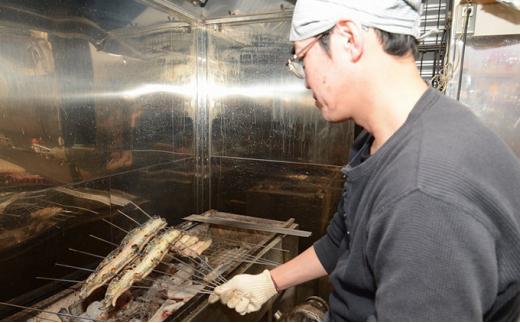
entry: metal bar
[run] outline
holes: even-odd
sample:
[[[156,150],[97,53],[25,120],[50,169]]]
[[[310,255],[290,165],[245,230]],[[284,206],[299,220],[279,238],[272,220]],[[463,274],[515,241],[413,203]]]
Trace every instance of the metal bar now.
[[[334,165],[328,164],[322,164],[312,163],[298,162],[279,160],[264,159],[256,158],[239,157],[229,156],[217,155],[213,155],[212,158],[214,159],[218,158],[222,159],[237,160],[249,161],[268,162],[279,164],[299,165],[306,166],[318,166],[322,167],[327,168],[341,169],[343,166]]]
[[[286,228],[276,227],[271,225],[248,223],[242,222],[237,220],[224,218],[220,218],[215,216],[208,217],[199,215],[191,215],[182,219],[186,219],[184,220],[206,223],[220,225],[224,225],[244,229],[254,230],[267,232],[284,234],[289,235],[301,237],[310,237],[312,234],[312,232]]]
[[[466,46],[467,40],[468,26],[471,13],[473,9],[471,5],[466,7],[466,18],[464,23],[463,38],[463,44],[460,65],[459,69],[460,69],[458,82],[457,95],[456,97],[457,101],[460,101],[460,97],[462,88],[462,82],[463,76],[464,62]]]
[[[169,165],[193,159],[193,157],[186,157],[188,158],[183,158],[171,161],[149,165],[119,172],[113,173],[109,175],[105,176],[101,176],[90,178],[86,180],[78,181],[67,184],[67,186],[75,186],[87,183],[91,183],[100,180],[112,177],[131,173],[135,173],[139,171],[142,171],[156,167]],[[125,200],[123,202],[123,198],[117,199],[112,199],[111,203],[107,206],[114,205],[125,207],[129,201]],[[34,193],[41,192],[45,192],[49,189],[43,189],[38,191],[33,191]],[[62,192],[62,193],[71,195],[75,196],[72,192]],[[72,189],[68,189],[69,191],[73,191]],[[82,198],[84,197],[77,196],[78,197]],[[100,202],[104,204],[106,203]],[[56,188],[53,189],[56,190]]]
[[[208,55],[207,51],[208,45],[208,32],[206,26],[201,26],[195,29],[196,35],[196,77],[197,89],[195,113],[195,118],[196,130],[194,139],[195,145],[195,204],[196,212],[201,212],[206,209],[210,208],[211,198],[211,141],[211,122],[209,121],[208,92],[208,70],[207,61]]]
[[[154,34],[172,31],[181,30],[191,27],[190,23],[180,22],[169,22],[167,23],[157,24],[149,26],[141,27],[129,27],[112,30],[111,33],[115,36],[119,38],[134,38],[146,36]]]
[[[251,15],[235,16],[219,18],[208,19],[203,22],[207,25],[216,24],[232,24],[241,23],[270,21],[274,20],[287,19],[291,19],[293,12],[292,8],[291,10],[286,10],[278,12]]]
[[[137,1],[146,5],[149,5],[153,7],[162,9],[164,11],[166,8],[166,12],[181,19],[186,19],[190,22],[194,23],[200,21],[200,19],[187,10],[176,4],[172,2],[165,0],[137,0]]]

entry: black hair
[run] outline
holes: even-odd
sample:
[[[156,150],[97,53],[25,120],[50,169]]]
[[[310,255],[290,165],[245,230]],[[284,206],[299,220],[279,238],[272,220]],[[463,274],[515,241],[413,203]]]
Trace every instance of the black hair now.
[[[418,50],[418,42],[413,36],[409,35],[390,33],[376,28],[372,28],[375,32],[384,50],[387,54],[400,57],[404,57],[410,53],[412,54],[414,58],[417,58]],[[323,35],[319,40],[321,45],[326,52],[329,53],[329,35],[334,27],[323,33]]]
[[[373,28],[383,48],[386,53],[394,56],[403,57],[411,53],[415,59],[417,58],[418,50],[418,42],[413,36],[401,34],[391,33],[375,28]]]

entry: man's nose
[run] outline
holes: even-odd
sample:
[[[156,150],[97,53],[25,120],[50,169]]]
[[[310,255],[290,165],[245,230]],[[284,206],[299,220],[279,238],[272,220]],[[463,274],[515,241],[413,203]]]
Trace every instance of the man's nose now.
[[[311,88],[306,77],[304,77],[304,83],[306,88],[310,90]]]

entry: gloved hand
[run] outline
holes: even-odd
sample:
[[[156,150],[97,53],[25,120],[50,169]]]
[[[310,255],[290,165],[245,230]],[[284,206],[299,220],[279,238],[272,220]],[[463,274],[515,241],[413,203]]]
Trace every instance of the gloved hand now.
[[[244,274],[235,276],[226,283],[215,288],[214,293],[210,295],[209,300],[210,303],[214,303],[220,299],[222,303],[226,305],[230,308],[234,308],[239,314],[244,315],[259,310],[261,306],[277,293],[275,285],[268,270],[264,270],[261,274],[255,275]]]

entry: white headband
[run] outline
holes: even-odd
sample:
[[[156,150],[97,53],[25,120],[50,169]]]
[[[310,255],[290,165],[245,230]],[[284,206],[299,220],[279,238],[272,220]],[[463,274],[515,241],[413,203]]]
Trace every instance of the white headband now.
[[[420,32],[419,26],[422,7],[422,0],[298,0],[295,6],[290,34],[290,40],[295,41],[307,39],[317,35],[332,28],[339,19],[349,19],[357,22],[369,27],[377,28],[391,33],[411,35],[418,39]]]

